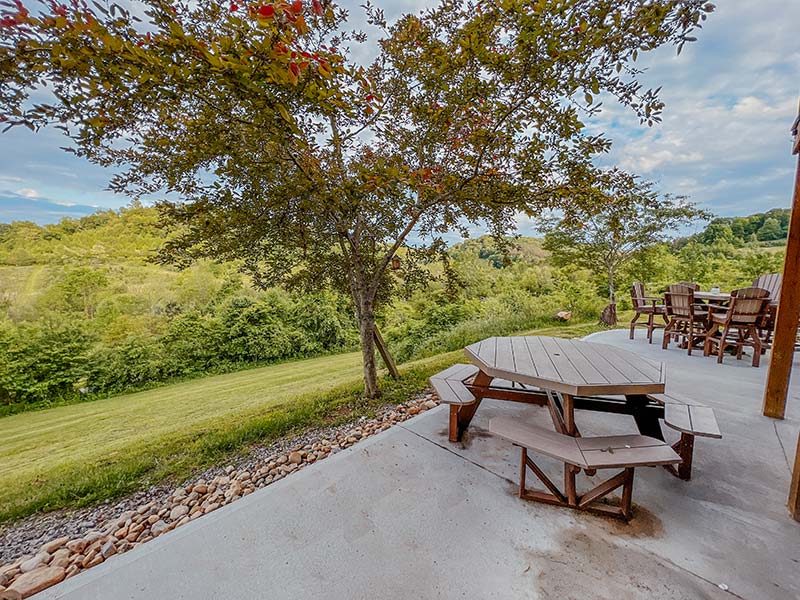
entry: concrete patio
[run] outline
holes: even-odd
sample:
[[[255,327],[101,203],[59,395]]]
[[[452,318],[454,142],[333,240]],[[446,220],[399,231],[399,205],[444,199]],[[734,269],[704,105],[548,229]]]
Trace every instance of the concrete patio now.
[[[791,464],[800,426],[800,382],[792,385],[786,420],[777,422],[760,415],[767,360],[758,370],[729,356],[722,365],[700,355],[690,357],[675,347],[662,352],[659,337],[649,346],[640,331],[632,343],[622,329],[593,335],[591,341],[617,345],[667,364],[667,392],[691,397],[714,408],[724,439],[697,439],[692,482],[681,482],[662,469],[637,469],[634,501],[638,508],[631,524],[519,500],[515,495],[519,456],[516,448],[487,434],[487,419],[500,413],[548,426],[550,416],[544,408],[492,401],[482,403],[465,442],[454,445],[447,442],[447,406],[437,408],[321,462],[43,592],[34,598],[76,600],[305,598],[309,599],[516,598],[690,599],[705,598],[800,599],[800,524],[790,519],[786,509]],[[631,417],[578,411],[576,419],[585,435],[636,431]],[[556,474],[561,465],[543,460]]]

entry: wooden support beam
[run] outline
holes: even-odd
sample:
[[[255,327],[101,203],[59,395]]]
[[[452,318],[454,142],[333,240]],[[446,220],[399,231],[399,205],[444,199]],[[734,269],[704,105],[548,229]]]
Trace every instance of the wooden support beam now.
[[[798,442],[795,455],[793,472],[788,505],[791,516],[796,520],[800,522],[800,436],[798,436]]]
[[[374,340],[385,365],[386,365],[391,376],[396,380],[400,378],[400,374],[394,361],[390,354],[387,346],[376,324],[374,330]]]
[[[785,408],[792,365],[800,307],[800,156],[799,154],[795,180],[793,201],[785,257],[782,284],[780,294],[769,368],[765,390],[763,406],[763,414],[769,417],[783,419],[785,414]],[[800,149],[800,134],[794,129],[793,151],[796,155]]]

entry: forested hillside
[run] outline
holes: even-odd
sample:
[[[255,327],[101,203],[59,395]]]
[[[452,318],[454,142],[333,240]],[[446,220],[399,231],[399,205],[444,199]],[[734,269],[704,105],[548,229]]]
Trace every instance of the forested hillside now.
[[[740,247],[750,244],[773,245],[780,245],[787,238],[791,211],[787,209],[773,209],[764,213],[759,213],[742,217],[724,217],[713,219],[703,232],[684,240],[679,240],[678,245],[693,240],[706,244],[710,244],[721,241],[730,243]]]
[[[154,209],[134,205],[119,211],[106,211],[44,227],[22,221],[0,226],[0,408],[5,413],[57,402],[70,402],[154,386],[171,380],[233,370],[253,365],[357,349],[357,334],[349,298],[330,288],[302,294],[279,289],[255,290],[233,263],[200,262],[183,271],[150,262],[164,238]],[[604,304],[605,283],[603,276],[569,266],[554,267],[537,239],[519,238],[503,253],[488,237],[466,240],[450,248],[448,278],[441,263],[429,266],[435,280],[425,289],[419,289],[382,308],[378,321],[396,359],[400,362],[454,349],[482,338],[549,324],[558,310],[572,310],[574,320],[595,320]],[[676,243],[651,246],[630,264],[619,283],[621,291],[634,280],[644,280],[654,292],[677,280],[694,279],[702,284],[731,288],[749,283],[758,274],[780,269],[781,253],[754,243],[740,245],[723,235],[706,241],[702,234]],[[624,310],[628,295],[619,294]]]

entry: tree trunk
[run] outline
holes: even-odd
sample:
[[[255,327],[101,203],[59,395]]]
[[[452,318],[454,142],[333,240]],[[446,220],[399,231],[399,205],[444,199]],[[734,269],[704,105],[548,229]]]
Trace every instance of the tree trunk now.
[[[356,301],[357,308],[356,312],[358,321],[363,363],[363,373],[365,388],[365,396],[370,399],[377,398],[380,394],[377,378],[377,367],[375,357],[375,321],[374,308],[372,300],[362,298]]]
[[[615,275],[613,267],[609,266],[608,269],[609,291],[609,303],[602,312],[600,318],[602,323],[607,326],[612,327],[617,325],[617,317],[615,297]]]
[[[615,275],[613,267],[608,267],[609,292],[609,296],[610,304],[614,305],[616,304],[615,295]]]

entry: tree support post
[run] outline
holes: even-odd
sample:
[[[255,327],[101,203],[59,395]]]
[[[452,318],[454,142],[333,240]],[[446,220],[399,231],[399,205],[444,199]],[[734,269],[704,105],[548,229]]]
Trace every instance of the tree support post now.
[[[400,375],[398,370],[396,364],[390,354],[387,346],[376,324],[373,331],[375,343],[384,362],[391,376],[396,380],[400,379]]]

